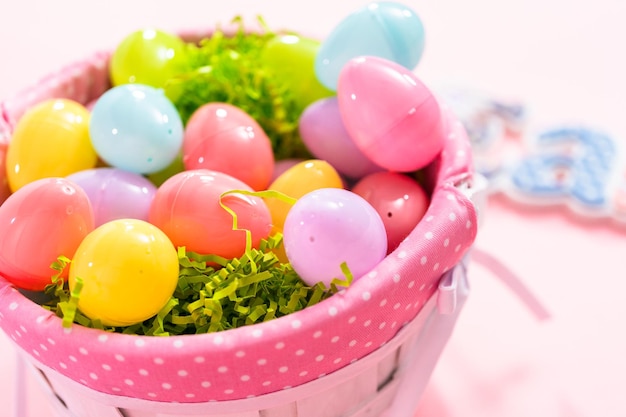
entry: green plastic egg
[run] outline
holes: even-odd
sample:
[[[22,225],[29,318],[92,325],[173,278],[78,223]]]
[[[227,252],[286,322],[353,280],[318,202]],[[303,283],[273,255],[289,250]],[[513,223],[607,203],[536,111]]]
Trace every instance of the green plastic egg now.
[[[159,88],[163,87],[166,81],[184,71],[186,63],[186,43],[177,36],[158,30],[146,29],[130,33],[118,46],[111,57],[110,68],[110,76],[114,86],[131,83],[139,83]]]
[[[315,57],[320,47],[320,42],[316,40],[289,34],[287,35],[278,35],[267,43],[261,57],[264,63],[286,87],[288,91],[293,92],[293,97],[300,108],[304,108],[319,99],[334,95],[334,92],[326,88],[317,80],[314,70]]]

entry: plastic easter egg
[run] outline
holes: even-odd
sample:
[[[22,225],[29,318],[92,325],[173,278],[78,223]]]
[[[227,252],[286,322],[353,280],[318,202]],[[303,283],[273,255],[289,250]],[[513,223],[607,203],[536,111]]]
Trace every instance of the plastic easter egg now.
[[[271,142],[260,125],[250,116],[245,112],[237,107],[226,103],[208,103],[197,109],[190,118],[185,129],[183,144],[183,162],[186,170],[201,169],[208,169],[222,172],[232,176],[244,182],[257,191],[264,189],[269,185],[274,167],[274,157]]]
[[[351,178],[360,178],[368,174],[383,170],[365,156],[355,144],[346,130],[341,118],[337,98],[333,97],[319,100],[307,107],[301,116],[299,123],[299,131],[303,141],[311,154],[317,158],[325,160],[341,173]]]
[[[94,218],[96,227],[113,220],[125,218],[138,219],[147,221],[150,206],[156,192],[156,186],[143,176],[130,172],[114,168],[97,168],[79,172],[66,177],[82,188],[87,194],[94,211]]]
[[[90,233],[79,246],[70,266],[68,283],[71,291],[76,287],[78,276],[83,282],[78,303],[79,310],[93,320],[100,320],[104,326],[126,326],[141,322],[157,314],[171,297],[177,285],[179,270],[177,251],[165,234],[156,227],[144,221],[135,219],[119,219],[100,226]]]
[[[119,85],[129,83],[136,83],[148,85],[155,87],[163,87],[166,81],[184,71],[187,59],[185,43],[177,36],[159,30],[149,29],[132,32],[118,45],[111,57],[110,68],[110,74],[113,85]]]
[[[293,166],[281,174],[268,188],[282,193],[292,198],[297,199],[314,190],[322,188],[343,188],[343,182],[340,176],[337,172],[328,162],[320,160],[306,160]],[[290,204],[279,199],[273,198],[266,198],[265,201],[271,214],[274,231],[281,231],[283,227],[287,214],[291,208]]]
[[[309,286],[323,281],[327,287],[334,278],[346,279],[341,269],[341,264],[345,262],[356,280],[373,268],[387,255],[387,239],[383,222],[374,208],[361,197],[347,190],[330,188],[315,190],[299,199],[288,214],[284,228],[284,244],[287,257],[298,274]]]
[[[424,30],[422,22],[418,15],[411,9],[404,5],[393,2],[373,2],[356,11],[341,21],[323,42],[315,61],[315,72],[322,84],[332,90],[336,90],[339,74],[345,64],[353,58],[366,55],[379,57],[393,61],[408,69],[414,69],[421,58],[424,47]]]
[[[56,273],[49,267],[60,256],[72,258],[81,241],[94,229],[93,212],[87,195],[80,187],[68,180],[61,178],[47,178],[31,182],[13,193],[0,207],[0,275],[21,289],[40,291],[44,289],[46,285],[51,284],[51,277]]]
[[[388,172],[379,172],[367,176],[362,179],[352,188],[352,192],[361,196],[373,206],[380,216],[385,226],[388,243],[388,252],[393,251],[421,220],[429,205],[429,197],[421,186],[412,178],[403,174]]]
[[[262,53],[261,58],[266,67],[272,71],[276,77],[292,95],[298,106],[303,109],[310,104],[319,99],[334,95],[334,92],[326,88],[318,81],[314,69],[315,59],[320,48],[320,41],[292,34],[284,35],[278,35],[266,44]]]
[[[6,161],[6,155],[8,146],[8,142],[4,142],[0,136],[0,205],[8,198],[11,192],[9,185],[7,176]]]
[[[250,187],[241,181],[224,173],[201,169],[182,172],[168,179],[157,191],[150,210],[149,219],[151,223],[163,230],[177,247],[185,246],[188,251],[204,254],[215,254],[229,259],[242,256],[246,250],[245,230],[250,230],[253,247],[257,247],[261,239],[268,237],[271,229],[271,218],[267,207],[261,198],[242,194],[228,194],[221,199],[222,203],[236,213],[238,230],[233,230],[233,217],[220,204],[220,196],[225,192],[234,190],[253,191]]]
[[[378,165],[391,171],[408,172],[422,168],[432,162],[442,150],[444,141],[444,127],[439,106],[436,99],[430,91],[413,73],[401,66],[390,61],[375,57],[362,57],[349,61],[340,74],[338,97],[339,108],[346,129],[356,145],[368,158]]]
[[[172,163],[180,152],[183,136],[183,125],[177,110],[161,90],[149,86],[136,84],[127,84],[110,89],[101,96],[93,108],[89,129],[93,145],[100,157],[110,166],[141,174],[150,174],[164,169]]]
[[[74,172],[95,167],[97,160],[97,156],[89,138],[89,125],[90,115],[84,106],[76,102],[65,99],[54,99],[45,101],[31,108],[19,119],[8,148],[6,159],[7,175],[10,188],[15,191],[32,181],[48,177],[63,177]]]

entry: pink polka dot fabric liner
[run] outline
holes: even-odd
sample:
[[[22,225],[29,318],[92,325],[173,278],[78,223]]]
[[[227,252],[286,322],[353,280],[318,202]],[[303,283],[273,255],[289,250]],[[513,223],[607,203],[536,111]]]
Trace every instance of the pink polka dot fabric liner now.
[[[399,247],[371,271],[346,290],[308,309],[268,322],[212,334],[165,337],[151,337],[115,334],[75,326],[65,332],[58,318],[25,297],[0,277],[0,326],[19,347],[38,363],[98,392],[154,401],[187,403],[242,399],[297,386],[324,376],[366,356],[387,343],[406,324],[413,319],[436,290],[440,275],[457,265],[475,239],[477,228],[475,207],[457,188],[460,182],[470,178],[472,169],[469,142],[461,126],[445,109],[448,130],[444,151],[429,169],[433,190],[431,204],[424,218]],[[3,133],[7,133],[27,108],[40,101],[52,97],[64,97],[87,103],[94,100],[108,87],[107,54],[97,54],[84,62],[73,65],[49,78],[15,98],[1,104]]]

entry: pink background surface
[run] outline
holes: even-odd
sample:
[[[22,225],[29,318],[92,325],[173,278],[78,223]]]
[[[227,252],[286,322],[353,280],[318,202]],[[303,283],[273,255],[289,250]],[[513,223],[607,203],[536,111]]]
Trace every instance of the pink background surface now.
[[[626,227],[618,228],[606,222],[588,222],[560,210],[536,210],[512,205],[500,197],[491,200],[477,246],[494,254],[520,275],[554,316],[549,322],[537,322],[523,306],[485,270],[475,265],[471,277],[473,291],[418,410],[418,416],[450,417],[455,416],[556,416],[561,417],[626,416],[623,393],[626,388],[626,340],[622,318],[626,315],[624,268],[626,249]],[[533,125],[579,122],[603,129],[626,144],[626,59],[622,58],[626,4],[620,0],[574,1],[555,0],[539,1],[442,0],[431,2],[406,1],[424,20],[427,37],[426,53],[416,73],[428,84],[452,81],[503,97],[514,97],[530,105]],[[163,0],[110,1],[106,4],[76,0],[26,0],[3,5],[0,17],[0,98],[5,98],[49,72],[96,49],[111,48],[131,30],[149,26],[171,30],[209,26],[241,14],[251,19],[260,12],[271,27],[285,27],[324,37],[345,14],[368,2],[357,0],[327,1],[184,1],[185,9]],[[5,336],[0,334],[0,405],[13,404],[14,351]],[[32,417],[47,415],[46,409],[37,402],[38,388],[29,391]],[[12,407],[2,406],[0,417],[11,416]]]

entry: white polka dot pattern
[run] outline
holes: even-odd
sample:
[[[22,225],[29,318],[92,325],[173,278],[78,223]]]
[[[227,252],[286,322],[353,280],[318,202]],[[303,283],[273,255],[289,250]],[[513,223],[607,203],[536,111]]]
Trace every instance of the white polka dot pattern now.
[[[470,174],[469,142],[463,130],[449,113],[445,113],[450,134],[445,144],[446,151],[432,167],[429,176],[436,179],[431,204],[425,217],[401,244],[375,268],[344,291],[308,309],[273,321],[213,334],[181,336],[166,338],[111,334],[75,326],[68,332],[63,331],[59,319],[26,299],[0,277],[0,327],[26,352],[48,367],[86,386],[105,393],[165,402],[202,402],[245,398],[296,386],[328,374],[370,353],[390,340],[404,324],[413,319],[434,292],[440,275],[459,262],[476,236],[476,214],[473,206],[453,184]],[[69,97],[88,104],[106,89],[106,54],[100,54],[43,80],[39,85],[1,106],[5,113],[4,122],[14,123],[28,106],[51,96]]]

